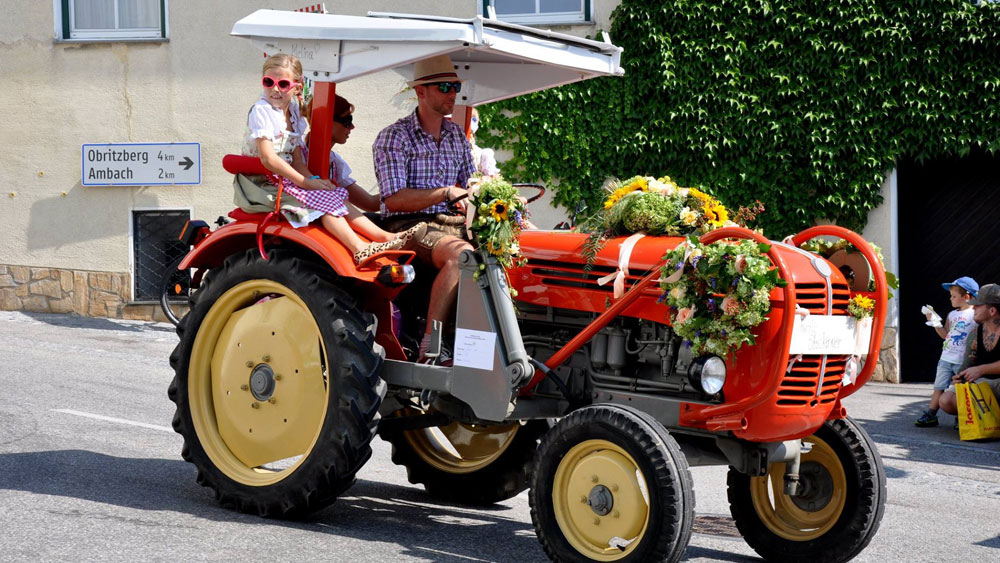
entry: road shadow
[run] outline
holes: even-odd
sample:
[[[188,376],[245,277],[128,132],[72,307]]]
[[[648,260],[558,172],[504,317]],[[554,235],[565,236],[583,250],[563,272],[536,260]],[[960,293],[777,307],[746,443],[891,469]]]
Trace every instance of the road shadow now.
[[[96,317],[86,317],[73,314],[65,314],[20,312],[25,316],[37,321],[53,326],[62,327],[139,333],[140,332],[154,332],[171,333],[175,332],[174,327],[168,324],[149,321],[127,321]]]
[[[0,454],[0,489],[77,499],[151,512],[173,511],[209,520],[259,526],[270,525],[377,542],[389,542],[403,547],[409,555],[436,561],[495,561],[491,554],[502,553],[505,560],[544,561],[545,557],[536,539],[532,526],[503,515],[511,508],[500,505],[488,510],[466,508],[437,502],[420,489],[360,480],[331,506],[300,520],[271,520],[222,508],[216,502],[210,490],[195,484],[195,467],[180,460],[117,457],[83,450],[57,450],[36,452]]]
[[[877,442],[902,448],[907,453],[901,459],[968,468],[995,469],[1000,462],[1000,441],[961,441],[957,430],[953,428],[955,416],[939,411],[939,426],[927,428],[915,427],[914,422],[928,406],[932,386],[928,385],[926,396],[918,396],[911,394],[890,393],[879,391],[878,396],[903,397],[910,400],[899,402],[884,401],[885,408],[878,419],[855,418]],[[887,477],[894,478],[891,470],[887,467]],[[957,450],[962,452],[961,456],[955,456]],[[893,459],[884,455],[883,459]]]
[[[76,499],[154,513],[171,511],[209,520],[255,526],[270,525],[373,542],[389,542],[401,547],[406,555],[428,560],[447,562],[488,561],[547,561],[530,522],[519,521],[507,503],[471,508],[439,502],[419,488],[361,479],[331,506],[299,520],[271,520],[222,508],[216,502],[210,490],[195,484],[195,467],[181,460],[119,457],[83,450],[54,450],[36,452],[0,454],[0,491],[5,490]],[[730,517],[698,516],[694,524],[695,533],[739,538]],[[737,562],[760,561],[752,557],[689,545],[684,560],[702,559]]]

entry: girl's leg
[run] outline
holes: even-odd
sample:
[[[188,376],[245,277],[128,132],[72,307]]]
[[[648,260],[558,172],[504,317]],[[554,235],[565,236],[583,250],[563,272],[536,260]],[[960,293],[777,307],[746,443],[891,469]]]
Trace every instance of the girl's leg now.
[[[348,206],[348,213],[345,217],[347,221],[353,229],[371,240],[375,242],[387,242],[395,239],[397,234],[388,232],[380,228],[363,214],[353,207]]]
[[[367,247],[368,243],[360,239],[344,217],[340,217],[328,214],[321,216],[321,224],[339,241],[344,244],[352,255],[356,253],[363,248]]]

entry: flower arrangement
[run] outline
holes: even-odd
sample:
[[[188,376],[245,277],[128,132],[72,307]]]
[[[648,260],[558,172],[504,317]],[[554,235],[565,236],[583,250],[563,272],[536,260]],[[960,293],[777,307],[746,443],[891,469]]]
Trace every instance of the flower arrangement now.
[[[724,357],[747,343],[754,344],[754,339],[751,330],[765,320],[770,308],[770,293],[773,288],[788,285],[778,275],[767,255],[770,246],[746,239],[736,243],[719,242],[707,245],[700,243],[696,237],[690,235],[687,240],[666,254],[661,273],[662,300],[670,307],[670,321],[674,330],[696,354],[709,353]]]
[[[703,233],[730,224],[728,212],[724,205],[712,196],[696,188],[682,188],[666,176],[659,178],[636,176],[624,181],[609,181],[604,187],[609,193],[603,205],[603,213],[599,214],[600,227],[610,236],[615,236],[643,231],[651,235],[666,235],[677,236],[696,231]]]
[[[857,319],[860,320],[873,316],[875,301],[872,299],[864,295],[858,294],[850,299],[847,308],[849,313]]]
[[[516,189],[500,175],[474,178],[469,181],[470,204],[475,214],[471,220],[469,227],[473,243],[488,255],[494,257],[505,270],[521,262],[519,241],[525,215],[525,206]]]

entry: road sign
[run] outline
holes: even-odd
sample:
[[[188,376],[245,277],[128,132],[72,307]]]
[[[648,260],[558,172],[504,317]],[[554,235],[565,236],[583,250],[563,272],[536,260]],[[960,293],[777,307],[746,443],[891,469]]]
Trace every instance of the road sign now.
[[[201,184],[200,143],[107,143],[105,144],[82,144],[82,185],[87,186],[132,186]]]

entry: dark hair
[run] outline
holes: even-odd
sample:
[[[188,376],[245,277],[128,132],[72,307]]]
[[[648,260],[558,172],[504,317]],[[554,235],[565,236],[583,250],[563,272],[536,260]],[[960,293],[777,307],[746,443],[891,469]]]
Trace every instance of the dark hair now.
[[[335,99],[333,117],[342,117],[353,113],[354,109],[355,109],[353,105],[340,95],[335,95]]]

